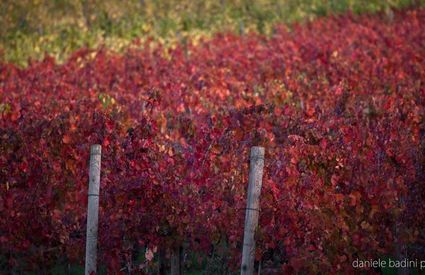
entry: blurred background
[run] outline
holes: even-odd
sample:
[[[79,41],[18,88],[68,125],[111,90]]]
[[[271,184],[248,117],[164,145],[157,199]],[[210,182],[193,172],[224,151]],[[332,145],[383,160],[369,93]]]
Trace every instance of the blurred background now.
[[[177,41],[190,39],[195,41],[201,37],[207,37],[217,32],[230,31],[238,33],[247,33],[253,30],[268,36],[276,22],[291,23],[308,21],[320,16],[326,16],[351,11],[352,13],[379,12],[391,13],[392,9],[404,8],[410,6],[424,5],[425,0],[229,0],[204,1],[184,0],[101,0],[1,0],[0,5],[0,48],[2,59],[24,66],[29,59],[41,59],[47,53],[62,62],[71,52],[82,47],[96,47],[103,45],[112,50],[120,51],[130,44],[137,38],[143,40],[149,37],[163,44],[170,45]]]

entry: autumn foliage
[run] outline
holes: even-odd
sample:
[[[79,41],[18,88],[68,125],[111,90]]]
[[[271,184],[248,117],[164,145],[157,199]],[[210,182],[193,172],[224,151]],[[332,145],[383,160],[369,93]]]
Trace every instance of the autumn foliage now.
[[[138,248],[170,247],[188,243],[191,250],[208,252],[217,243],[225,240],[232,255],[228,265],[237,269],[240,261],[250,146],[261,145],[266,147],[265,175],[261,199],[260,225],[257,234],[257,258],[266,261],[271,252],[279,256],[282,270],[313,272],[353,272],[352,261],[356,258],[367,259],[396,254],[397,244],[403,243],[411,257],[425,257],[424,205],[425,119],[425,9],[396,12],[394,18],[383,16],[346,16],[316,20],[301,26],[276,26],[272,36],[219,34],[199,45],[184,44],[172,49],[151,46],[149,42],[121,55],[102,50],[79,50],[62,66],[49,57],[22,69],[10,64],[0,64],[0,251],[3,269],[40,270],[59,261],[81,262],[84,258],[89,148],[94,143],[102,144],[102,171],[101,175],[99,261],[111,271],[117,271],[131,261]]]

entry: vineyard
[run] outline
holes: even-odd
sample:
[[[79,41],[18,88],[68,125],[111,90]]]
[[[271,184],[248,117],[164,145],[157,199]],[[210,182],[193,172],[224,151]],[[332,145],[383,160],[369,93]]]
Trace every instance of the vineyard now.
[[[156,269],[162,253],[167,258],[170,250],[181,247],[186,253],[185,268],[189,269],[214,257],[222,263],[216,274],[237,272],[240,266],[249,164],[249,153],[252,146],[265,147],[264,173],[260,204],[259,225],[256,232],[256,267],[261,263],[264,274],[356,274],[352,264],[355,259],[397,258],[401,256],[425,260],[425,30],[425,9],[417,8],[374,14],[329,16],[301,24],[273,25],[270,35],[253,32],[241,34],[221,32],[193,43],[189,40],[169,48],[154,40],[136,41],[125,51],[118,53],[103,48],[75,50],[62,64],[48,56],[41,61],[31,60],[25,68],[3,60],[0,66],[0,273],[22,273],[47,274],[58,265],[84,265],[89,153],[91,144],[102,144],[102,162],[100,194],[98,268],[109,274],[152,274]],[[375,269],[364,269],[369,273],[380,272]]]

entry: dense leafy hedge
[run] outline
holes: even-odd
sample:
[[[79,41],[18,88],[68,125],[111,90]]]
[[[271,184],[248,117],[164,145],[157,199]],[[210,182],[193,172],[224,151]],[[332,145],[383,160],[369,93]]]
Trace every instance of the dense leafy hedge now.
[[[192,250],[207,251],[224,241],[232,254],[229,265],[237,269],[240,257],[248,167],[248,151],[253,144],[266,146],[266,163],[261,202],[260,225],[257,236],[257,258],[266,262],[271,253],[281,258],[281,268],[286,270],[316,272],[353,272],[351,262],[357,258],[365,259],[394,254],[396,249],[405,246],[410,257],[424,257],[424,185],[425,11],[420,9],[396,13],[394,17],[347,16],[317,20],[302,27],[295,25],[290,32],[285,26],[277,27],[273,36],[220,34],[198,46],[182,45],[165,51],[160,46],[152,47],[148,42],[138,50],[129,51],[122,55],[111,54],[102,49],[96,51],[80,50],[61,66],[49,57],[22,69],[7,63],[0,64],[0,180],[0,251],[3,269],[18,271],[45,269],[59,261],[76,262],[83,260],[88,173],[87,168],[90,143],[101,143],[103,147],[100,208],[100,261],[112,272],[130,264],[139,247],[173,247],[184,243]]]

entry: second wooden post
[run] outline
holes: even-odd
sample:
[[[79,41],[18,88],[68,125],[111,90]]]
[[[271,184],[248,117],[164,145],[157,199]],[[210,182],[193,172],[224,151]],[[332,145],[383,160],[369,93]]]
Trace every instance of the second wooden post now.
[[[259,203],[262,184],[264,161],[264,148],[255,146],[251,148],[250,159],[250,167],[248,188],[247,205],[246,210],[244,234],[241,270],[241,275],[252,275],[254,271],[255,249],[255,242],[254,238],[256,229],[258,225],[259,211]]]
[[[97,257],[97,246],[98,224],[99,193],[100,185],[100,177],[101,155],[101,145],[92,145],[90,152],[89,184],[88,197],[87,229],[86,236],[86,250],[85,273],[87,275],[94,273],[96,273],[97,269],[96,259]]]

